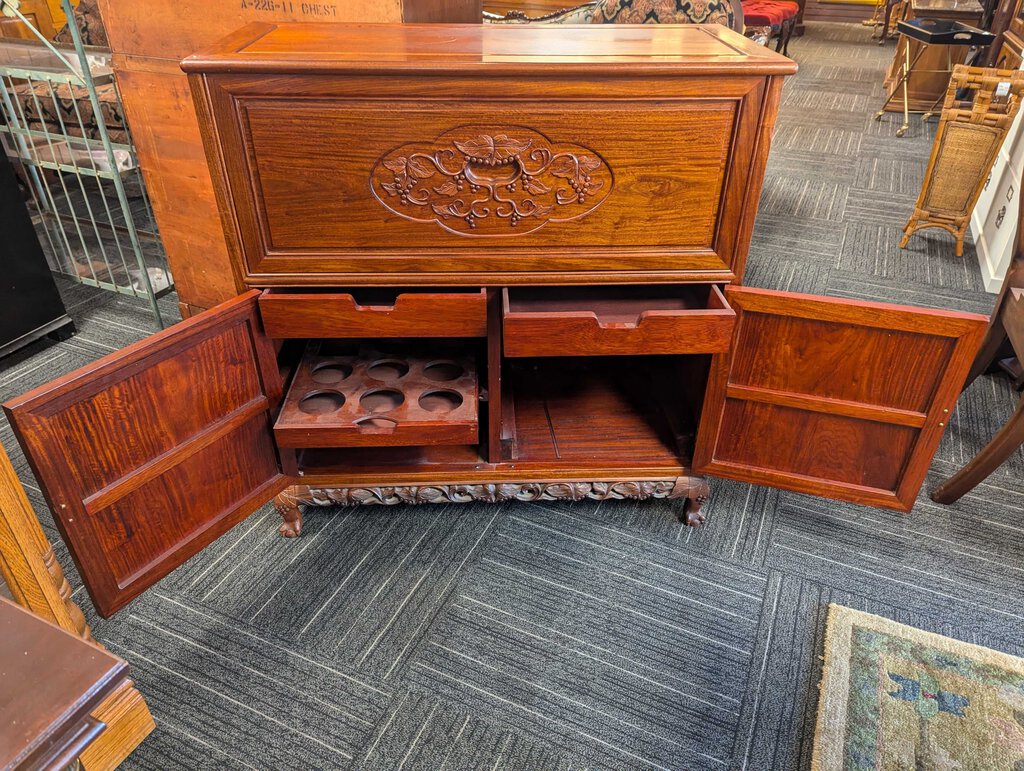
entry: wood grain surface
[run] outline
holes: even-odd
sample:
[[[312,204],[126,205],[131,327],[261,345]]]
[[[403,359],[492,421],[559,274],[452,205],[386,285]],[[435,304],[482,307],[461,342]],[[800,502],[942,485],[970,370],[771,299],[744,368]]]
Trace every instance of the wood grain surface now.
[[[273,430],[278,447],[296,448],[428,446],[438,444],[475,445],[478,440],[478,380],[475,360],[470,351],[456,344],[424,344],[420,341],[380,341],[339,346],[331,341],[310,343],[290,385]]]
[[[414,291],[407,288],[394,289],[360,290],[354,293],[341,291],[316,292],[308,290],[265,290],[259,300],[260,313],[266,334],[275,339],[294,338],[485,337],[487,333],[486,296],[484,290],[468,291]]]
[[[106,617],[254,510],[284,486],[271,431],[270,413],[282,396],[273,348],[262,332],[256,314],[256,291],[176,326],[18,398],[4,405],[98,611]]]
[[[7,769],[58,769],[77,764],[78,758],[103,732],[105,725],[89,715],[128,678],[128,664],[123,660],[0,596],[0,694],[5,695],[0,700],[0,767]]]
[[[796,65],[723,28],[673,27],[489,28],[478,25],[319,25],[266,27],[257,24],[182,64],[192,74],[197,104],[240,281],[252,286],[375,282],[374,275],[402,273],[407,283],[478,284],[608,281],[618,272],[640,282],[691,270],[690,279],[730,280],[742,273],[779,96],[776,77],[794,71]]]
[[[710,474],[871,505],[906,510],[911,509],[987,323],[985,316],[810,296],[729,286],[725,295],[738,315],[730,353],[715,356],[698,434],[694,468]]]
[[[723,352],[729,349],[735,317],[717,286],[711,285],[681,285],[673,287],[606,287],[581,289],[556,287],[530,288],[505,288],[504,293],[504,353],[511,357],[544,356],[587,356],[653,354],[693,354]]]
[[[186,76],[180,71],[180,60],[252,22],[320,21],[325,23],[370,22],[477,22],[481,17],[480,0],[342,0],[312,3],[242,0],[99,0],[122,100],[176,286],[184,317],[232,298],[242,286],[236,283],[231,266]]]

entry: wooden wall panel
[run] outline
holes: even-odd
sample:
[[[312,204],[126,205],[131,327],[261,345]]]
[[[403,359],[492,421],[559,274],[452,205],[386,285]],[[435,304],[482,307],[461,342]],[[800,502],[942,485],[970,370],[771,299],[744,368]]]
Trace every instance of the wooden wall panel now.
[[[234,296],[238,291],[231,266],[188,83],[176,62],[119,56],[114,59],[127,120],[131,128],[154,211],[182,303],[201,308],[209,308]],[[183,307],[182,316],[192,315]]]
[[[127,118],[136,144],[145,180],[153,198],[153,206],[185,316],[228,299],[240,291],[233,276],[187,81],[178,67],[180,60],[254,21],[278,22],[295,21],[349,22],[444,21],[473,23],[481,19],[481,0],[322,0],[315,2],[249,0],[98,0],[110,43]]]

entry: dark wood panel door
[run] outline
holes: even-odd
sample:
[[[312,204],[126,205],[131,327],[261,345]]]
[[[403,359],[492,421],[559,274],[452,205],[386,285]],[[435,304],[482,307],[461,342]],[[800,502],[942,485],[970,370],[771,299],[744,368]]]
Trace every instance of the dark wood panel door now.
[[[714,357],[693,463],[698,472],[864,504],[910,511],[986,327],[986,316],[828,298],[730,286],[725,293],[737,316],[731,352]]]
[[[97,610],[106,618],[192,556],[285,487],[272,434],[271,411],[281,399],[282,389],[272,344],[259,327],[255,290],[15,399],[4,405]]]

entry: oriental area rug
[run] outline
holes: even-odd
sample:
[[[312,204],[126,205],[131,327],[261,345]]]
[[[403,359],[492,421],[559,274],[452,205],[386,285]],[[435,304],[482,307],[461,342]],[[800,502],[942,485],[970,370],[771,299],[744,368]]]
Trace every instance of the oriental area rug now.
[[[1000,769],[1024,771],[1024,659],[928,632],[835,604],[830,604],[812,769],[821,771],[875,769]]]

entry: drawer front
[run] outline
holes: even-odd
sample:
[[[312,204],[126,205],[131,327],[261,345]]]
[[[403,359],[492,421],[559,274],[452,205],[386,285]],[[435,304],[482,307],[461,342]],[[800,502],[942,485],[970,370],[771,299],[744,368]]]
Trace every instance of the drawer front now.
[[[505,355],[511,357],[548,356],[577,356],[716,353],[729,350],[735,315],[717,286],[675,287],[679,294],[653,292],[649,289],[629,287],[622,297],[615,297],[614,287],[582,291],[569,288],[513,288],[503,290],[503,334]]]
[[[438,83],[430,98],[416,98],[431,79],[397,88],[395,81],[303,76],[256,80],[209,75],[214,136],[223,158],[222,205],[233,209],[245,277],[255,284],[285,283],[285,276],[348,276],[349,284],[366,275],[401,272],[409,283],[434,283],[439,274],[485,274],[491,283],[507,283],[502,276],[567,272],[677,271],[740,272],[766,161],[776,90],[765,99],[766,78],[734,76],[710,83],[693,77],[643,83],[645,90],[660,97],[627,97],[625,84],[607,84],[608,99],[554,96],[501,100],[502,84],[482,83],[475,94],[467,82]],[[561,81],[545,87],[563,89]]]
[[[361,289],[318,292],[267,289],[258,300],[265,332],[272,338],[373,338],[406,337],[483,337],[487,334],[485,290],[466,292],[419,292],[412,290]]]

